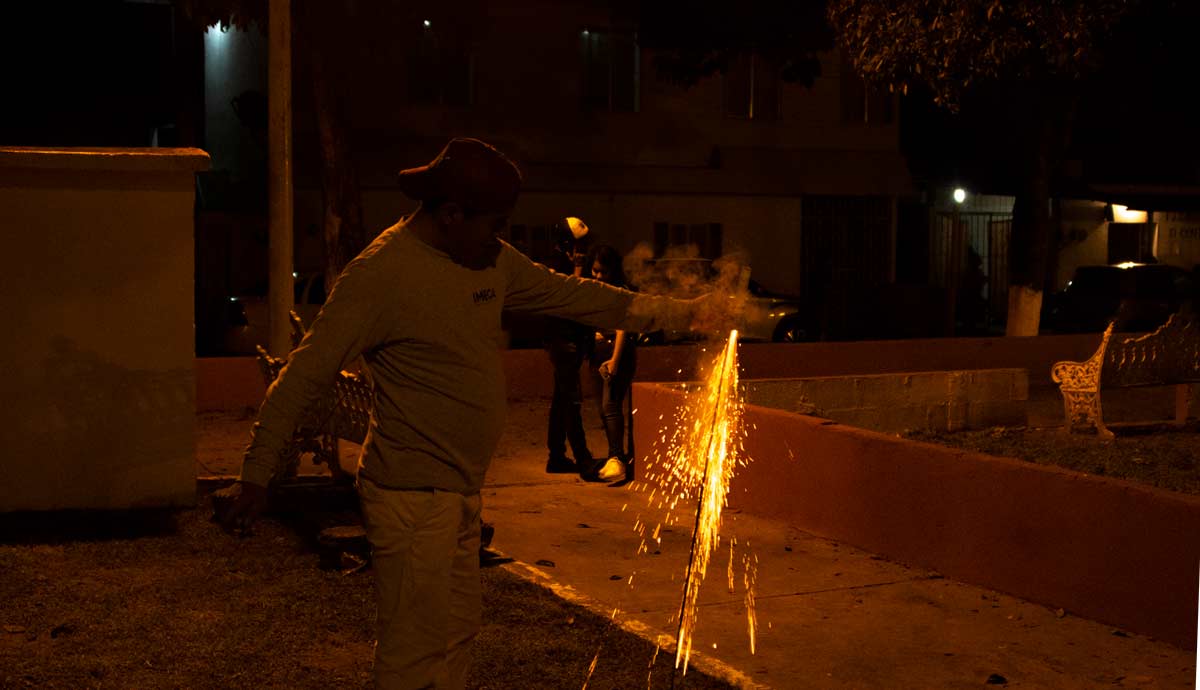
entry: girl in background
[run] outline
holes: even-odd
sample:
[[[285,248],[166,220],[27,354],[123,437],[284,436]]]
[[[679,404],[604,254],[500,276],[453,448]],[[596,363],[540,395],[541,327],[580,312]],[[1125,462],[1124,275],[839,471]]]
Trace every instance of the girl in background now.
[[[636,368],[636,334],[620,330],[612,331],[597,331],[595,348],[592,355],[592,366],[599,377],[600,409],[608,444],[607,458],[597,471],[597,477],[602,481],[619,482],[631,478],[632,449],[632,417],[627,412],[625,403],[630,398],[630,388]],[[592,278],[619,287],[629,289],[623,269],[621,255],[610,245],[597,245],[589,253],[585,266]]]

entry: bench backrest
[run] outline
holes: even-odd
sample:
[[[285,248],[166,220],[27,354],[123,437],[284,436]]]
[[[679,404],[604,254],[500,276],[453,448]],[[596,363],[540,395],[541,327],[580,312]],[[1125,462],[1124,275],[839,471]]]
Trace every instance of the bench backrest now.
[[[1105,353],[1100,384],[1104,387],[1120,387],[1162,385],[1189,382],[1200,382],[1200,325],[1195,318],[1177,313],[1171,316],[1165,324],[1152,333],[1138,337],[1110,340]]]
[[[300,424],[300,434],[320,434],[324,433],[359,444],[363,443],[367,434],[373,402],[371,384],[365,374],[342,371],[337,375],[332,388],[316,403],[307,410]],[[269,387],[287,363],[287,359],[274,357],[260,346],[256,346],[258,361],[266,383]],[[289,314],[292,331],[291,337],[293,349],[300,344],[307,330],[298,315],[293,310]]]

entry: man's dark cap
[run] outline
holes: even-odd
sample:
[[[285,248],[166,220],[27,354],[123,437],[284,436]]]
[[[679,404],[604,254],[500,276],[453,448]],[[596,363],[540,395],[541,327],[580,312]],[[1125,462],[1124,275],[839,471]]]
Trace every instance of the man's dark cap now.
[[[523,178],[516,164],[501,152],[487,143],[471,138],[454,138],[428,165],[399,171],[399,188],[410,198],[424,202],[457,202],[476,212],[492,212],[510,210],[515,204]]]

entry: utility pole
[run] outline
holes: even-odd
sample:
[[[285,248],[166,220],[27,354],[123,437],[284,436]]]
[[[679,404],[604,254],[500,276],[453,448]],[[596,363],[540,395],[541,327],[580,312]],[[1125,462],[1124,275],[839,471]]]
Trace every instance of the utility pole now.
[[[285,356],[290,350],[290,327],[288,315],[294,304],[293,251],[293,207],[291,57],[291,0],[269,0],[268,19],[268,214],[268,240],[269,244],[268,285],[269,349],[274,356]]]

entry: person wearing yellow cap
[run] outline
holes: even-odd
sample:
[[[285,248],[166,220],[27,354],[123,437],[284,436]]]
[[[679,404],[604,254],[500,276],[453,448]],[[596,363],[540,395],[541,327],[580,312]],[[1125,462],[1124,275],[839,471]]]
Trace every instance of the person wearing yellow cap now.
[[[238,483],[226,490],[219,520],[226,530],[246,532],[266,506],[270,481],[280,473],[284,451],[305,409],[325,394],[341,369],[361,355],[372,380],[373,410],[358,467],[358,487],[377,583],[378,624],[374,674],[376,688],[463,688],[471,643],[479,630],[481,612],[479,562],[481,487],[503,426],[506,400],[500,343],[502,309],[563,318],[602,328],[648,331],[697,327],[699,319],[714,329],[732,320],[721,315],[732,301],[720,297],[687,301],[637,294],[574,275],[563,275],[531,261],[500,239],[518,197],[522,177],[516,165],[502,153],[478,139],[452,139],[431,163],[400,172],[399,189],[419,203],[417,210],[383,232],[344,269],[310,329],[270,388],[258,413]]]
[[[547,445],[548,455],[545,469],[546,473],[577,473],[585,479],[593,478],[594,459],[588,447],[582,417],[581,368],[594,347],[593,328],[574,321],[558,318],[549,318],[545,324],[545,345],[552,367],[553,387],[547,425]],[[584,246],[588,238],[589,227],[578,217],[568,217],[553,225],[554,249],[546,265],[561,274],[579,276],[584,275]],[[565,454],[569,444],[573,460]]]

